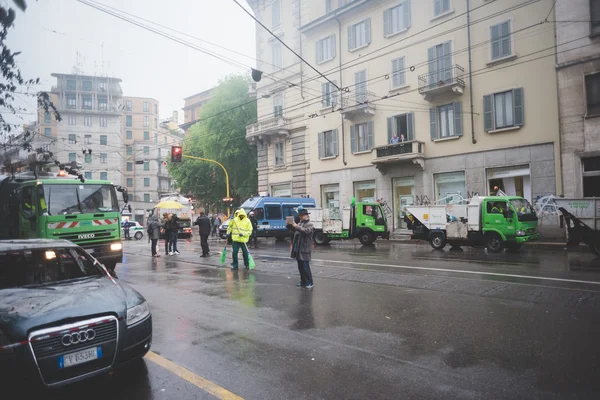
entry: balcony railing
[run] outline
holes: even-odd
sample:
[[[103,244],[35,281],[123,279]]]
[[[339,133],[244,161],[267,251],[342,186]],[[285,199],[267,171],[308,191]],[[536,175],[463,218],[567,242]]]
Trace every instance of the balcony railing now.
[[[375,104],[369,101],[369,96],[370,92],[365,93],[355,93],[346,95],[342,97],[342,107],[341,112],[347,119],[351,119],[355,117],[363,116],[366,114],[370,115],[374,114],[376,109]]]
[[[405,162],[407,161],[424,166],[424,143],[419,141],[414,140],[411,141],[381,146],[373,148],[373,157],[372,164],[375,164],[379,168],[383,165]]]
[[[275,116],[271,118],[254,124],[252,124],[247,126],[246,131],[246,138],[248,139],[261,138],[262,136],[277,135],[283,135],[288,136],[290,133],[291,120],[284,117],[279,116]]]
[[[432,72],[419,76],[419,93],[426,95],[429,94],[452,91],[458,94],[462,94],[465,83],[463,79],[464,69],[458,65],[454,65],[449,68]]]

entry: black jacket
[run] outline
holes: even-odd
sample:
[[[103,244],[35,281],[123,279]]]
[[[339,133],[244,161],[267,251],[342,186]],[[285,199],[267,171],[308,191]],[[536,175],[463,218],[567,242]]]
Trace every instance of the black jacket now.
[[[171,232],[178,232],[180,227],[178,220],[179,222],[179,220],[177,216],[175,214],[165,225],[165,227],[166,231]]]
[[[202,235],[209,235],[211,232],[211,221],[208,217],[204,216],[199,216],[196,220],[194,224],[198,226],[199,228],[199,234]]]

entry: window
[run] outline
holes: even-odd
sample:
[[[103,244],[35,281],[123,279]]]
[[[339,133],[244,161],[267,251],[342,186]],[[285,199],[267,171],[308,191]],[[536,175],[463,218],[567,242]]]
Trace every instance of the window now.
[[[91,135],[85,135],[84,138],[84,144],[87,145],[91,145],[91,141],[92,137]]]
[[[84,116],[84,126],[92,126],[92,117],[90,116]]]
[[[92,173],[91,171],[87,171],[84,173],[85,179],[92,179]]]
[[[150,140],[150,132],[148,131],[144,131],[143,136],[144,139],[142,140]]]
[[[51,137],[52,135],[51,128],[44,128],[44,136],[47,137]]]
[[[144,120],[143,120],[144,125],[142,126],[146,127],[150,127],[150,123],[149,116],[144,116]]]
[[[132,111],[132,102],[130,101],[126,101],[126,111]]]
[[[68,137],[68,143],[71,144],[75,144],[77,143],[76,134],[69,134]]]
[[[272,45],[272,62],[274,69],[274,71],[278,71],[282,69],[283,67],[283,58],[282,47],[280,43],[276,43]]]
[[[600,197],[600,157],[596,156],[597,157],[582,158],[583,165],[583,197]]]
[[[44,112],[44,123],[50,123],[51,121],[51,116],[49,112]]]
[[[402,87],[406,85],[405,57],[400,57],[392,60],[392,80],[391,78],[392,89],[398,88]]]
[[[587,106],[587,116],[600,115],[600,73],[585,75],[586,104]]]
[[[82,90],[87,91],[92,91],[92,81],[88,80],[84,80],[83,82],[82,80]]]
[[[266,205],[265,208],[265,219],[270,220],[279,220],[283,219],[282,217],[282,213],[281,206],[279,205]],[[278,197],[282,197],[280,196],[275,196]]]
[[[524,116],[523,89],[519,88],[500,93],[484,96],[484,131],[492,131],[492,130],[524,125]]]
[[[375,202],[376,198],[375,194],[376,188],[376,183],[373,179],[372,181],[354,182],[354,190],[356,201],[361,202]]]
[[[108,110],[108,101],[106,97],[100,97],[99,95],[98,100],[98,109],[104,111]]]
[[[70,163],[71,162],[76,162],[76,153],[69,153],[68,158]]]
[[[326,0],[326,13],[328,13],[332,11],[333,7],[333,0]]]
[[[316,63],[318,64],[334,59],[336,56],[336,35],[332,35],[316,42]]]
[[[98,82],[98,90],[102,92],[105,92],[107,89],[107,83],[105,82]]]
[[[145,187],[149,187],[150,185],[150,178],[144,178],[144,185]]]
[[[322,107],[333,107],[337,104],[337,100],[338,95],[336,87],[331,83],[327,82],[322,84]],[[337,83],[334,80],[333,83]]]
[[[100,180],[108,180],[107,173],[108,172],[101,172],[100,175]]]
[[[463,198],[466,197],[466,185],[465,174],[464,170],[459,172],[455,172],[438,174],[434,174],[435,190],[435,199],[440,205],[452,203],[459,204],[463,202]]]
[[[107,118],[105,117],[99,117],[99,123],[100,127],[107,127]]]
[[[107,135],[100,135],[100,145],[107,145]]]
[[[74,126],[75,124],[76,126],[76,116],[72,115],[69,115],[68,118],[68,125]]]
[[[76,107],[76,97],[74,96],[67,96],[67,108],[71,109],[75,109]]]
[[[356,103],[363,103],[367,101],[367,77],[366,70],[356,72],[354,75],[355,79],[355,87]]]
[[[274,165],[276,166],[280,166],[285,165],[285,142],[281,141],[281,142],[274,143]]]
[[[590,0],[590,8],[591,30],[591,34],[594,35],[600,34],[600,1],[596,0]]]
[[[414,113],[410,113],[402,114],[391,117],[387,119],[387,125],[388,143],[392,144],[415,140],[414,139]]]
[[[150,194],[148,193],[144,193],[144,202],[148,202],[152,201],[150,199]]]
[[[128,115],[127,117],[126,115],[126,126],[128,127],[132,127],[132,116]]]
[[[451,46],[451,42],[450,41],[434,46],[428,49],[428,65],[429,69],[428,80],[428,85],[432,87],[437,85],[441,82],[451,81],[453,77]]]
[[[492,60],[504,58],[509,56],[512,54],[511,45],[510,20],[502,23],[495,25],[490,28],[491,34],[491,56]]]
[[[133,138],[132,131],[126,131],[126,140],[132,140]]]
[[[320,159],[334,157],[338,155],[338,129],[318,133],[318,141],[319,157]]]
[[[85,154],[85,163],[92,163],[92,155],[90,154]]]
[[[450,0],[434,0],[434,16],[438,16],[445,13],[450,11]]]
[[[158,128],[158,119],[156,118],[154,118],[154,128]]]
[[[454,103],[432,108],[430,110],[430,120],[431,140],[453,137],[462,136],[462,102],[456,102]]]
[[[154,104],[154,114],[158,114],[158,104]]]
[[[128,187],[132,187],[133,185],[133,179],[131,178],[127,178],[126,182],[127,186]]]
[[[351,51],[361,48],[367,45],[371,42],[371,29],[370,18],[368,18],[352,26],[348,27],[348,50]]]
[[[339,184],[332,184],[330,185],[325,185],[321,186],[321,192],[322,198],[321,202],[324,210],[328,210],[330,219],[340,219],[340,206],[339,202],[340,198],[340,188]]]
[[[273,95],[272,100],[273,98],[274,116],[275,117],[282,117],[283,115],[283,95],[280,93]]]
[[[358,153],[368,151],[373,147],[373,135],[374,131],[373,127],[374,125],[373,121],[368,121],[370,122],[360,124],[352,125],[351,128],[351,149],[352,153]]]
[[[272,27],[276,27],[280,25],[281,23],[281,4],[280,0],[274,0],[272,4]]]
[[[133,171],[133,163],[129,162],[128,161],[126,165],[127,171]]]
[[[154,143],[156,143],[157,145],[158,141],[158,133],[155,132],[154,135]]]
[[[407,0],[400,4],[384,11],[384,36],[388,37],[403,31],[410,27],[410,0]]]
[[[143,105],[143,112],[149,112],[149,104],[148,102],[144,102]]]
[[[149,162],[148,161],[144,161],[144,171],[148,171],[150,170],[149,166]]]
[[[107,153],[100,153],[100,163],[103,164],[107,164]]]
[[[144,146],[143,149],[143,153],[144,155],[148,155],[150,154],[150,150],[149,146]]]
[[[127,145],[126,148],[126,155],[132,155],[133,151],[133,147],[129,145]]]
[[[72,80],[68,79],[66,82],[67,90],[76,90],[76,80]]]
[[[90,111],[93,107],[92,106],[92,97],[84,97],[82,98],[83,102],[83,109],[90,109]]]

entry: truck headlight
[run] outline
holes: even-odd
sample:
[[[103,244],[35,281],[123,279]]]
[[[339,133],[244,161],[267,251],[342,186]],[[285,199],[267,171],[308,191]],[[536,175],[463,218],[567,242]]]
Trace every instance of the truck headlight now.
[[[521,230],[519,230],[516,232],[516,236],[526,236],[526,232]]]
[[[147,301],[144,302],[131,308],[127,309],[127,325],[131,325],[136,323],[146,318],[150,314],[150,310]]]
[[[118,251],[122,250],[122,243],[112,243],[110,246],[110,250],[113,251]]]

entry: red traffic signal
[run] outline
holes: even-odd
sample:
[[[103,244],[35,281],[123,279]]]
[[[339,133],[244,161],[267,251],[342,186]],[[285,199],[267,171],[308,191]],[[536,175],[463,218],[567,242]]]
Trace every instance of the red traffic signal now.
[[[182,147],[180,146],[172,146],[171,149],[171,162],[182,162]]]

